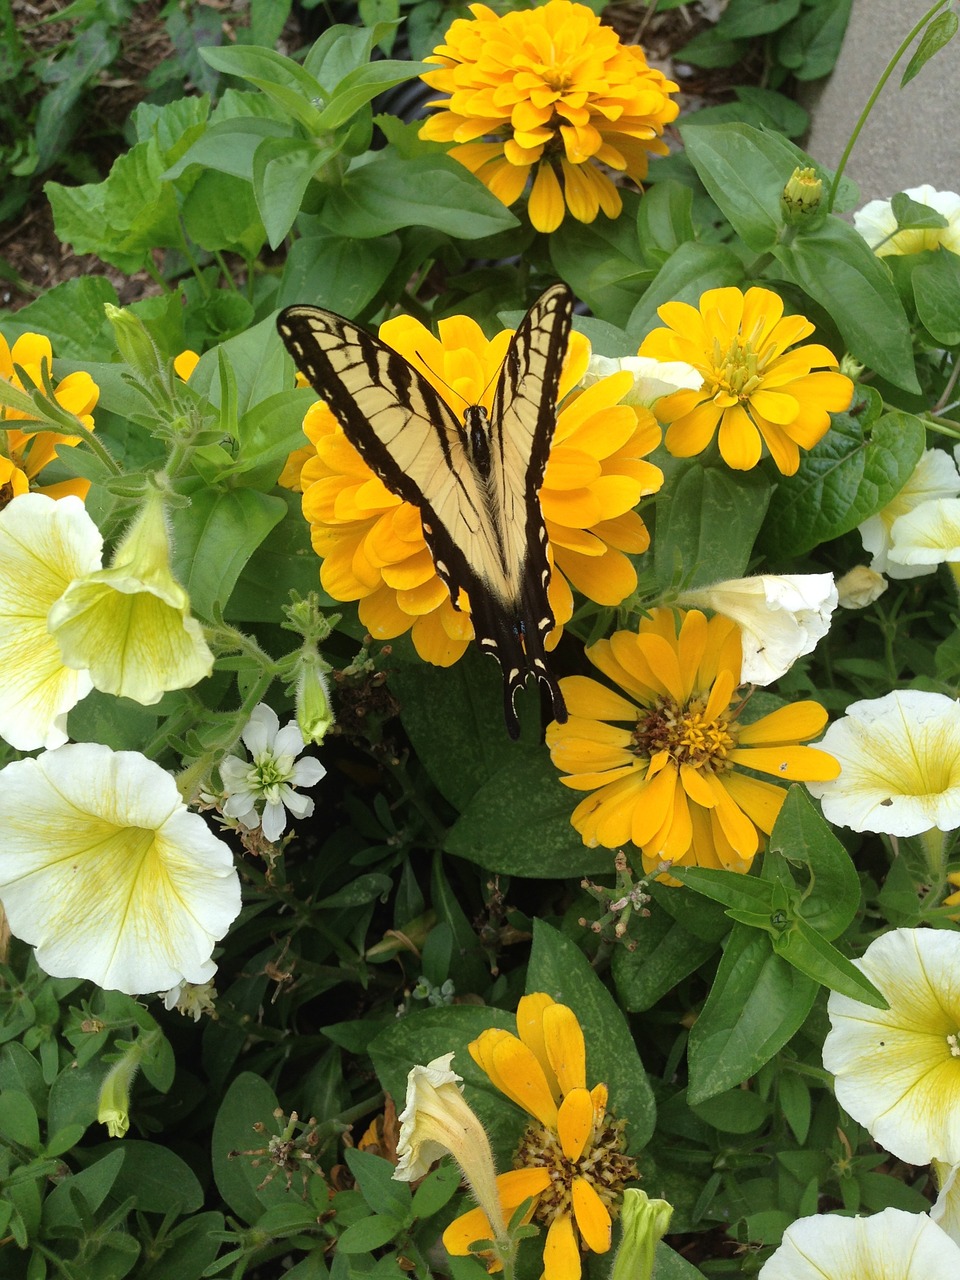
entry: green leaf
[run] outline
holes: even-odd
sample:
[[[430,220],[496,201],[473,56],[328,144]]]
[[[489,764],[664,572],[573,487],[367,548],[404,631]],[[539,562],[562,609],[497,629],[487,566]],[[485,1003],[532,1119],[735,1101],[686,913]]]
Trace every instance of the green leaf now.
[[[335,141],[318,147],[314,142],[288,138],[264,138],[253,155],[253,188],[256,201],[272,249],[276,249],[289,232],[300,210],[306,190],[315,176],[320,176],[324,165],[338,155],[339,147]]]
[[[628,332],[639,341],[660,323],[656,308],[669,301],[684,301],[696,306],[703,292],[712,288],[742,284],[744,280],[744,268],[740,259],[726,246],[687,241],[678,247],[660,269],[625,323]]]
[[[953,10],[939,14],[928,23],[921,38],[919,45],[903,73],[900,83],[901,88],[916,76],[927,62],[949,43],[956,34],[960,20]]]
[[[204,169],[212,169],[252,183],[254,154],[263,139],[290,138],[290,130],[287,125],[269,117],[240,116],[210,124],[199,138],[163,174],[164,179],[173,181],[180,177],[194,164]]]
[[[81,1192],[83,1200],[92,1212],[98,1210],[107,1198],[119,1177],[125,1162],[125,1154],[122,1145],[114,1145],[99,1159],[80,1172],[67,1177],[56,1186],[46,1198],[43,1207],[44,1225],[46,1229],[67,1226],[79,1226],[81,1221],[74,1192]],[[121,1188],[126,1192],[130,1188]]]
[[[770,836],[769,849],[771,853],[778,852],[791,863],[801,863],[810,867],[811,888],[804,898],[801,909],[804,920],[829,942],[838,937],[853,920],[860,903],[861,894],[859,876],[849,853],[841,843],[801,786],[794,785],[790,789]]]
[[[635,1042],[622,1013],[578,946],[571,940],[539,919],[535,919],[533,940],[526,980],[526,993],[542,991],[573,1009],[583,1029],[587,1047],[587,1088],[601,1080],[609,1086],[610,1107],[614,1114],[627,1121],[627,1149],[636,1153],[649,1143],[655,1124],[655,1102]]]
[[[392,879],[380,873],[366,873],[353,880],[345,887],[333,894],[314,903],[316,909],[333,909],[340,910],[364,905],[388,894],[392,887]]]
[[[444,851],[471,860],[489,871],[533,878],[566,877],[612,871],[613,855],[609,850],[585,848],[580,837],[569,823],[576,801],[542,750],[516,747],[512,760],[478,789],[465,806],[460,818],[447,833]]]
[[[202,248],[210,252],[225,250],[253,258],[262,248],[266,234],[249,182],[216,169],[206,169],[199,176],[183,201],[182,216],[187,235]]]
[[[802,0],[730,0],[717,25],[718,33],[729,39],[751,38],[778,30],[796,17],[800,10]]]
[[[122,248],[127,251],[136,249],[144,253],[158,247],[180,247],[181,241],[176,194],[172,185],[161,178],[167,166],[156,141],[150,139],[133,147],[116,160],[104,185],[104,213],[108,223],[123,233]]]
[[[819,982],[806,977],[773,952],[770,935],[739,924],[731,934],[709,996],[689,1035],[690,1103],[700,1103],[745,1081],[786,1044],[804,1022],[816,996]]]
[[[889,503],[910,477],[925,447],[924,423],[911,415],[897,411],[886,414],[876,422],[868,438],[864,438],[864,425],[870,425],[871,405],[860,417],[850,412],[833,416],[830,432],[803,457],[797,475],[782,478],[777,491],[775,504],[760,534],[759,547],[773,564],[805,554],[815,547],[849,532]],[[871,390],[866,397],[874,409],[880,404],[877,394]]]
[[[38,1153],[40,1149],[40,1137],[38,1116],[32,1101],[26,1094],[16,1089],[12,1089],[0,1095],[0,1129],[6,1141],[20,1145],[32,1153]]]
[[[677,462],[665,459],[666,486],[670,499],[657,505],[654,545],[654,568],[658,582],[665,588],[680,581],[686,589],[742,576],[748,565],[773,492],[772,486],[761,472],[734,473],[725,469],[704,467],[699,459]]]
[[[183,1214],[196,1212],[203,1205],[204,1191],[190,1166],[173,1151],[157,1142],[142,1141],[127,1137],[122,1144],[124,1159],[124,1179],[112,1197],[118,1200],[135,1188],[138,1209],[143,1212]],[[93,1158],[106,1159],[116,1148],[116,1143],[109,1142],[88,1150]]]
[[[425,63],[381,59],[366,65],[355,68],[338,83],[328,104],[320,114],[318,125],[321,130],[333,130],[346,122],[361,108],[382,92],[408,80],[431,68]]]
[[[59,284],[16,312],[3,317],[1,328],[10,345],[24,332],[39,332],[49,337],[56,357],[84,361],[109,360],[116,352],[116,343],[104,310],[104,303],[119,304],[119,298],[111,281],[100,275],[83,275]]]
[[[777,36],[775,46],[777,60],[785,67],[790,69],[799,81],[808,81],[823,78],[832,71],[839,55],[849,18],[852,0],[817,0],[804,8],[799,17]]]
[[[641,199],[623,190],[623,211],[617,219],[599,218],[589,225],[567,218],[549,238],[550,259],[556,272],[595,313],[614,325],[623,326],[634,308],[650,273],[643,245],[638,241],[637,230],[640,209],[648,197]]]
[[[916,266],[911,277],[918,317],[935,340],[946,346],[960,345],[960,256],[945,250],[922,255],[928,260]]]
[[[287,1192],[282,1174],[266,1182],[265,1177],[272,1166],[265,1155],[270,1136],[278,1134],[278,1123],[273,1114],[278,1105],[275,1093],[261,1077],[251,1072],[242,1072],[232,1081],[221,1102],[213,1128],[212,1145],[213,1173],[217,1188],[226,1205],[244,1222],[252,1224],[258,1221],[266,1206],[288,1199],[298,1198],[298,1189]],[[244,1151],[262,1151],[263,1155],[243,1155]],[[255,1123],[263,1126],[261,1132],[254,1128]]]
[[[150,1280],[186,1280],[201,1276],[219,1253],[221,1242],[219,1235],[223,1232],[225,1223],[223,1215],[217,1212],[205,1212],[191,1216],[179,1223],[160,1240],[155,1239],[153,1247],[156,1252],[151,1258],[149,1273]]]
[[[355,240],[347,236],[323,234],[302,236],[295,241],[288,252],[276,302],[278,307],[307,301],[349,317],[354,317],[366,309],[383,287],[400,256],[401,244],[399,236],[387,236],[371,240]]]
[[[641,919],[629,935],[636,948],[632,953],[621,944],[613,950],[611,967],[618,997],[624,1009],[633,1013],[648,1009],[703,963],[716,949],[716,943],[698,938],[661,911],[652,911],[650,918]]]
[[[913,200],[902,191],[891,197],[891,210],[895,217],[898,230],[909,229],[942,229],[949,225],[947,218],[932,207]]]
[[[449,968],[449,977],[454,983],[458,994],[482,991],[489,980],[489,962],[484,958],[477,935],[460,902],[447,876],[445,861],[438,852],[434,857],[431,878],[431,900],[439,922],[447,924],[451,932],[454,946]]]
[[[320,215],[325,225],[335,234],[363,239],[377,237],[411,226],[431,227],[463,240],[479,239],[519,225],[513,214],[460,164],[444,155],[429,155],[407,160],[384,150],[368,162],[351,167],[339,186],[328,191]]]
[[[756,253],[770,252],[776,244],[782,227],[780,196],[794,169],[808,159],[786,139],[740,124],[703,125],[691,124],[682,129],[686,153],[711,197],[747,245]]]
[[[399,1232],[401,1228],[400,1224],[390,1216],[374,1215],[349,1225],[337,1238],[337,1250],[345,1255],[364,1254],[387,1245]]]
[[[690,187],[672,180],[666,180],[650,187],[639,204],[637,219],[637,237],[647,261],[659,267],[683,244],[694,240],[695,234],[692,216],[693,193]]]
[[[860,970],[847,959],[801,918],[793,920],[787,930],[775,938],[773,943],[775,952],[808,977],[842,994],[876,1008],[885,1009],[889,1007],[888,1002]]]
[[[662,1241],[658,1241],[656,1248],[653,1270],[651,1280],[702,1280],[703,1273]]]
[[[37,112],[35,137],[38,154],[38,169],[44,170],[56,161],[71,139],[79,121],[73,109],[85,87],[113,62],[119,50],[119,38],[107,23],[100,20],[91,24],[60,45],[62,53],[43,68],[41,79],[55,87],[44,95]]]
[[[198,483],[191,495],[191,506],[174,508],[170,513],[174,536],[174,573],[190,596],[192,610],[201,617],[211,619],[217,606],[224,607],[244,566],[269,533],[288,511],[283,499],[249,489],[215,490]]]
[[[853,355],[898,388],[911,392],[918,392],[909,322],[888,270],[853,227],[831,215],[822,225],[787,244],[777,244],[772,250],[788,276],[828,312]]]
[[[411,1206],[411,1192],[408,1184],[393,1178],[395,1166],[388,1160],[373,1153],[352,1148],[345,1148],[344,1158],[366,1202],[375,1212],[387,1214],[401,1224],[407,1220]]]
[[[691,1104],[691,1109],[696,1116],[722,1133],[746,1134],[759,1130],[769,1118],[771,1109],[769,1104],[757,1094],[748,1090],[736,1088],[714,1096],[697,1104]]]
[[[798,1143],[802,1146],[806,1141],[811,1121],[812,1109],[810,1087],[805,1077],[796,1072],[781,1067],[777,1083],[777,1097],[780,1108]]]
[[[199,51],[204,60],[217,71],[240,78],[263,90],[271,100],[283,108],[310,132],[315,132],[320,112],[313,102],[325,99],[326,94],[322,85],[296,62],[271,49],[248,46],[234,45],[229,47],[205,48]]]
[[[43,188],[51,206],[56,234],[61,242],[70,244],[76,254],[95,254],[121,271],[131,274],[143,267],[144,252],[125,247],[121,231],[110,226],[105,211],[105,183],[88,184],[76,187],[68,187],[55,182],[47,182]]]

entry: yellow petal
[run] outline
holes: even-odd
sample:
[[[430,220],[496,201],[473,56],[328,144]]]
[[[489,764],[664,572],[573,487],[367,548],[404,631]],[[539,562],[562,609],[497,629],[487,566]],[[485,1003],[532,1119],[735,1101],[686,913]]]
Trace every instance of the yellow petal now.
[[[576,1238],[572,1220],[569,1216],[563,1216],[555,1219],[549,1227],[543,1253],[543,1280],[580,1280],[582,1270],[580,1252]]]
[[[593,1101],[590,1092],[585,1088],[574,1088],[566,1094],[558,1112],[558,1132],[564,1156],[571,1162],[576,1162],[580,1157],[593,1131],[594,1119]]]
[[[601,1254],[608,1251],[611,1244],[612,1226],[609,1212],[592,1184],[580,1177],[575,1177],[572,1184],[572,1204],[577,1227],[588,1248],[595,1253]]]
[[[585,1088],[586,1076],[585,1043],[582,1029],[573,1011],[567,1005],[555,1004],[543,1010],[543,1029],[547,1058],[564,1096],[572,1089]]]

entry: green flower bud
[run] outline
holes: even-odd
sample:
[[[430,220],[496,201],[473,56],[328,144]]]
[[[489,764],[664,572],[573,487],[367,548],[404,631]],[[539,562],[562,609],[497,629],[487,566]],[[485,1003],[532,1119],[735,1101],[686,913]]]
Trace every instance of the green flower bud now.
[[[822,220],[821,204],[823,189],[823,184],[813,168],[795,168],[781,195],[781,211],[785,222],[788,226],[811,225]]]
[[[653,1270],[656,1245],[667,1231],[674,1208],[665,1200],[649,1198],[644,1191],[637,1188],[628,1188],[624,1193],[621,1218],[622,1222],[622,1240],[613,1263],[610,1280],[650,1280]]]
[[[112,326],[119,351],[125,361],[143,384],[154,385],[163,375],[163,365],[158,348],[139,318],[129,311],[107,303],[103,308]]]

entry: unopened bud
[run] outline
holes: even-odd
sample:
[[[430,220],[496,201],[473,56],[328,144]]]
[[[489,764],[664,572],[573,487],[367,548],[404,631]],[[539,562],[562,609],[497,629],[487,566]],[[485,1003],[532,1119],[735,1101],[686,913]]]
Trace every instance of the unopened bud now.
[[[810,225],[814,219],[820,220],[823,184],[813,168],[795,168],[781,195],[781,210],[787,226]]]

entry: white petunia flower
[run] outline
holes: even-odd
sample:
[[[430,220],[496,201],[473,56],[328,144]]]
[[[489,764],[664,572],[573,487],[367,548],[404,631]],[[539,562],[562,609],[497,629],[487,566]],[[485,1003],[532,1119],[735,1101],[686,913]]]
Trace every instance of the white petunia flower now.
[[[837,581],[838,602],[840,607],[848,609],[859,609],[867,607],[888,589],[888,583],[883,575],[865,565],[856,565]]]
[[[117,549],[110,566],[75,578],[50,610],[48,624],[68,665],[89,671],[95,687],[103,692],[130,698],[146,706],[158,702],[165,691],[191,687],[212,672],[214,658],[204,638],[202,627],[191,615],[189,596],[173,575],[170,564],[170,547],[161,494],[151,489],[141,511]]]
[[[951,1165],[934,1159],[932,1163],[939,1190],[938,1198],[930,1211],[930,1216],[950,1237],[956,1244],[960,1245],[960,1164]]]
[[[227,798],[222,811],[225,816],[237,819],[244,827],[253,830],[260,827],[267,840],[276,841],[285,829],[287,817],[285,809],[298,819],[313,814],[314,800],[295,792],[294,787],[311,787],[325,775],[325,767],[313,757],[295,759],[304,748],[304,739],[295,720],[280,729],[278,717],[270,707],[262,703],[255,707],[241,737],[252,758],[251,763],[230,754],[219,765],[220,776]]]
[[[888,505],[859,526],[864,548],[873,557],[869,568],[897,579],[910,578],[934,571],[934,566],[928,564],[910,565],[890,561],[889,556],[892,544],[892,528],[897,519],[925,503],[942,498],[954,498],[960,495],[960,473],[953,458],[942,449],[931,449],[924,452],[906,484]]]
[[[59,747],[67,742],[66,715],[93,687],[88,671],[65,666],[58,643],[47,631],[47,614],[74,578],[100,568],[102,536],[78,497],[68,496],[57,501],[39,493],[29,493],[13,498],[0,512],[0,668],[3,672],[3,696],[0,700],[0,736],[20,751]]]
[[[188,811],[170,774],[138,752],[116,752],[97,743],[73,744],[7,765],[0,773],[0,894],[13,934],[36,948],[37,961],[50,976],[87,978],[101,987],[134,995],[165,991],[182,980],[204,984],[217,970],[210,953],[241,909],[240,886],[229,847],[212,833],[202,817]]]
[[[897,518],[891,528],[891,546],[888,553],[890,572],[896,577],[896,566],[907,566],[925,573],[930,572],[940,563],[955,563],[960,561],[960,498],[938,498],[924,503]]]
[[[622,371],[628,371],[634,376],[634,387],[620,399],[622,404],[643,406],[652,410],[659,399],[682,389],[699,390],[703,382],[703,376],[693,366],[684,362],[663,362],[650,357],[631,357],[611,358],[592,354],[580,385],[586,388],[605,378]]]
[[[800,1219],[787,1228],[780,1246],[761,1268],[758,1280],[953,1280],[960,1275],[960,1249],[926,1214],[912,1214],[896,1208],[889,1208],[869,1217],[847,1217],[831,1215],[817,1215]]]
[[[808,791],[821,801],[824,816],[835,825],[898,836],[920,835],[934,828],[948,832],[960,827],[960,703],[938,693],[900,689],[881,698],[851,703],[844,717],[830,725],[818,746],[841,762],[841,775],[830,782],[807,782]]]
[[[879,256],[914,254],[943,247],[960,255],[960,196],[952,192],[939,192],[928,183],[916,188],[906,189],[903,193],[915,202],[926,206],[943,215],[948,221],[947,227],[897,231],[897,223],[890,200],[872,200],[854,215],[854,226]]]
[[[890,1008],[882,1011],[834,991],[829,995],[828,1010],[831,1026],[823,1047],[823,1066],[833,1074],[836,1099],[855,1121],[866,1127],[875,1141],[906,1163],[921,1165],[936,1160],[952,1165],[960,1161],[960,1043],[960,934],[949,930],[897,928],[875,939],[856,964],[888,1001]]]
[[[829,629],[831,616],[838,603],[838,594],[831,574],[763,575],[720,582],[710,587],[684,592],[677,599],[683,606],[704,607],[736,621],[741,631],[743,651],[742,681],[765,686],[785,674],[799,657],[811,652]]]

